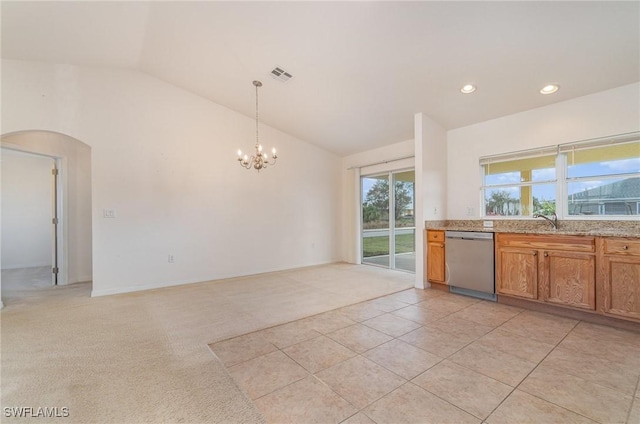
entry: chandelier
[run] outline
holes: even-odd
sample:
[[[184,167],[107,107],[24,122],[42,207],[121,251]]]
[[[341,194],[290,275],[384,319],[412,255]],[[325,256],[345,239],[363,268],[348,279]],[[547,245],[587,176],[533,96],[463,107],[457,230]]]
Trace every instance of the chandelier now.
[[[243,154],[242,150],[238,150],[238,160],[241,166],[247,169],[253,168],[259,171],[265,168],[269,165],[275,165],[277,159],[276,150],[274,147],[272,150],[271,160],[270,161],[267,153],[263,152],[263,148],[259,141],[259,125],[258,102],[258,88],[262,86],[261,81],[253,81],[256,91],[256,136],[255,153],[249,157],[247,154]]]

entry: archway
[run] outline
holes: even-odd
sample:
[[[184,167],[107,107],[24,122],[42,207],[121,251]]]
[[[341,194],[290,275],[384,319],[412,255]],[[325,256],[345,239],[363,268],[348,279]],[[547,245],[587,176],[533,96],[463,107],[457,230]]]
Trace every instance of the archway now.
[[[65,285],[92,280],[92,236],[91,177],[91,146],[64,134],[48,131],[30,130],[1,135],[1,148],[5,149],[55,158],[59,168],[58,183],[58,201],[56,206],[58,213],[57,245],[58,255],[58,285]],[[3,251],[5,241],[3,235]]]

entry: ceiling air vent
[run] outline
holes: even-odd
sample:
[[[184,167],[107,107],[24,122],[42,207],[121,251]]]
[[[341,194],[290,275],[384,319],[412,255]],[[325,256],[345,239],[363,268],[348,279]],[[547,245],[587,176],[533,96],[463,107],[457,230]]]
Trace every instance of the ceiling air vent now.
[[[271,69],[270,75],[274,78],[282,82],[286,82],[290,80],[293,76],[280,67],[275,67],[272,71]]]

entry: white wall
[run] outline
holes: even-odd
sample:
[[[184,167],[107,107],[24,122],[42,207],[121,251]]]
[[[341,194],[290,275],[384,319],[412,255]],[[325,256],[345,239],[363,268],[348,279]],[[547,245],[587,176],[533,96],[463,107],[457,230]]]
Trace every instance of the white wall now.
[[[237,149],[249,150],[254,144],[255,121],[249,118],[156,79],[137,72],[13,61],[2,61],[2,132],[7,133],[30,129],[49,130],[69,135],[90,145],[92,149],[93,253],[93,294],[98,295],[265,272],[339,260],[340,202],[340,159],[335,155],[267,126],[261,126],[261,143],[268,147],[277,146],[280,158],[277,165],[259,173],[242,169],[234,158]],[[277,82],[265,82],[261,98],[267,98],[267,90],[278,90]],[[103,209],[115,209],[116,219],[103,218]],[[248,83],[246,102],[253,103],[254,92]],[[168,254],[174,255],[175,263],[168,263]]]
[[[2,184],[2,269],[8,269],[51,266],[52,262],[52,189],[52,177],[51,170],[55,161],[50,158],[22,153],[2,148],[2,164],[1,168]]]
[[[447,132],[448,144],[448,202],[447,215],[448,219],[477,219],[481,217],[480,202],[480,182],[479,158],[483,156],[558,144],[631,132],[640,130],[640,82],[508,116],[453,130]],[[468,208],[473,208],[475,213],[472,217],[467,214]]]
[[[92,280],[91,183],[91,150],[89,146],[70,137],[57,133],[42,131],[25,131],[2,136],[2,145],[22,150],[59,158],[59,171],[60,199],[62,206],[59,211],[60,222],[59,235],[59,267],[61,272],[58,277],[58,284],[69,284]]]

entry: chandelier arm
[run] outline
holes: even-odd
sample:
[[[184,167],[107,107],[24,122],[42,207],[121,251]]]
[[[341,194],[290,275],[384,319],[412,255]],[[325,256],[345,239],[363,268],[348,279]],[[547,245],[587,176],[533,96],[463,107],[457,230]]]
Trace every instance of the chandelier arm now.
[[[246,169],[251,169],[255,158],[253,155],[245,161],[243,158],[239,158],[238,160],[239,160],[241,166]]]
[[[247,169],[251,169],[253,166],[256,160],[256,159],[255,155],[251,155],[251,156],[248,163]]]

